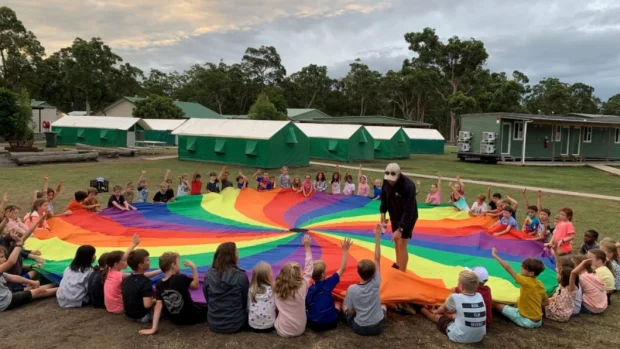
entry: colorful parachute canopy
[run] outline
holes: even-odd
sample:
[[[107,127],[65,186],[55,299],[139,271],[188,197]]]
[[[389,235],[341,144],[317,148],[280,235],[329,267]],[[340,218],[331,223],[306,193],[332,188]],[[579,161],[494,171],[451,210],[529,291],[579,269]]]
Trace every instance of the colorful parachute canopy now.
[[[114,250],[124,250],[131,244],[132,234],[138,233],[142,241],[139,247],[149,250],[153,269],[158,267],[158,258],[163,252],[174,251],[180,253],[182,260],[191,260],[197,265],[202,278],[212,262],[214,252],[220,243],[230,241],[237,243],[240,260],[238,265],[250,274],[253,267],[260,261],[271,263],[275,276],[284,263],[293,261],[303,263],[304,251],[301,241],[305,230],[312,236],[312,253],[315,260],[321,259],[326,262],[328,275],[335,272],[341,263],[341,240],[348,236],[355,242],[350,250],[346,270],[335,292],[339,296],[344,296],[348,286],[360,281],[355,266],[360,259],[373,259],[374,240],[372,231],[379,219],[379,202],[357,196],[348,197],[317,193],[307,199],[289,190],[276,190],[259,193],[252,189],[237,190],[230,188],[219,194],[183,197],[170,204],[138,204],[139,211],[124,212],[107,209],[99,215],[84,211],[50,220],[51,230],[36,230],[36,238],[28,241],[28,248],[41,250],[47,262],[41,272],[52,281],[59,282],[65,269],[70,263],[78,246],[88,244],[95,246],[98,254]],[[409,243],[409,265],[406,274],[391,268],[396,256],[389,232],[382,236],[381,243],[382,302],[408,301],[424,304],[439,304],[449,295],[449,289],[457,285],[459,272],[466,267],[485,266],[491,275],[487,284],[491,287],[494,300],[509,303],[516,302],[520,290],[510,276],[491,256],[491,248],[496,247],[500,254],[518,273],[522,259],[529,257],[541,258],[547,269],[538,277],[544,284],[548,293],[552,293],[557,285],[554,260],[543,253],[543,245],[539,242],[525,240],[529,236],[515,231],[498,238],[487,232],[494,220],[482,217],[472,218],[448,205],[438,206],[420,205],[414,236]],[[192,294],[196,301],[205,302],[201,290]]]

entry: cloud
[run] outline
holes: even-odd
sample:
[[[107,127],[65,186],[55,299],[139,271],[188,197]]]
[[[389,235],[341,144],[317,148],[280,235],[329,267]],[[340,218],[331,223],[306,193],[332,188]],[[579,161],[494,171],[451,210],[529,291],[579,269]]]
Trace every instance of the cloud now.
[[[6,6],[13,8],[29,30],[34,31],[49,53],[70,44],[75,37],[100,37],[127,61],[146,70],[153,68],[182,71],[192,64],[223,60],[229,63],[239,62],[246,48],[271,45],[276,47],[289,74],[311,63],[329,66],[330,76],[338,77],[346,74],[350,62],[359,57],[372,68],[381,72],[400,68],[403,59],[413,57],[404,40],[404,34],[432,26],[443,41],[456,34],[463,39],[473,37],[484,42],[490,56],[487,65],[488,69],[506,71],[521,70],[534,82],[546,76],[556,76],[568,82],[580,81],[594,86],[598,95],[604,99],[620,91],[620,58],[617,47],[620,30],[620,6],[616,0],[599,0],[587,3],[577,0],[526,0],[509,2],[498,0],[437,0],[432,2],[421,0],[220,0],[185,0],[175,1],[153,0],[85,0],[81,1],[53,0],[38,2],[18,0],[5,0]]]

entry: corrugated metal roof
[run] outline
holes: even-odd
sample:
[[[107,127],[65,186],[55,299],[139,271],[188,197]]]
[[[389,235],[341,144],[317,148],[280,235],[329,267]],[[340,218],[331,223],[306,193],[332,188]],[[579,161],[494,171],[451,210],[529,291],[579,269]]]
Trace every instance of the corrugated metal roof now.
[[[52,127],[69,127],[92,128],[109,129],[128,130],[136,124],[141,119],[137,118],[105,116],[71,116],[67,115],[52,123]]]
[[[317,109],[313,109],[295,108],[287,108],[287,114],[289,117],[293,117],[310,112]]]
[[[70,112],[66,115],[73,116],[86,116],[87,114],[87,112],[85,111],[74,111]]]
[[[438,130],[434,129],[408,128],[403,128],[404,131],[410,139],[414,139],[435,140],[445,140],[445,139]]]
[[[191,102],[174,101],[174,104],[183,110],[185,118],[195,118],[218,119],[223,119],[223,116],[208,108],[199,103]],[[106,107],[104,111],[109,109],[114,106],[123,101],[127,101],[135,105],[139,101],[147,99],[143,97],[128,97],[126,96]]]
[[[376,140],[388,140],[392,139],[397,132],[401,129],[401,127],[379,126],[365,126],[365,127],[372,137]]]
[[[605,118],[609,117],[613,118],[614,117],[620,117],[620,116],[614,115],[596,114],[577,113],[570,113],[566,115],[569,116],[576,116],[580,117],[597,118]]]
[[[188,121],[187,119],[141,119],[139,122],[140,125],[146,129],[161,131],[170,131],[174,130],[179,127],[184,123]]]
[[[620,125],[620,117],[616,116],[607,116],[591,118],[587,117],[572,116],[554,115],[521,114],[519,113],[480,113],[476,114],[465,114],[460,117],[495,116],[505,119],[520,120],[529,121],[527,120],[536,121],[544,121],[561,123],[572,124],[590,124],[603,126],[606,125]]]
[[[199,119],[195,118],[189,120],[171,133],[175,135],[198,136],[224,137],[252,139],[269,139],[284,127],[290,123],[290,121],[245,120],[227,119]]]
[[[361,125],[339,124],[320,124],[304,123],[300,123],[295,125],[309,137],[314,138],[344,139],[348,139],[352,136],[362,127]]]
[[[301,122],[320,123],[352,124],[365,125],[395,126],[410,127],[428,127],[432,125],[422,122],[382,116],[339,116],[341,117],[318,118],[310,120],[300,120]]]

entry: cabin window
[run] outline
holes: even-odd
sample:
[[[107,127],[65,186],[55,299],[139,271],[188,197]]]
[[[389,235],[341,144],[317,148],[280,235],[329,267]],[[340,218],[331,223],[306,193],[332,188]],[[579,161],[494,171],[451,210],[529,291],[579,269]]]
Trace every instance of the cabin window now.
[[[514,125],[513,140],[523,140],[523,129],[524,125],[523,122],[515,122]]]
[[[615,143],[620,143],[620,128],[617,128],[615,131]]]
[[[586,143],[591,143],[592,141],[592,127],[586,127],[584,128],[583,137],[583,142]]]

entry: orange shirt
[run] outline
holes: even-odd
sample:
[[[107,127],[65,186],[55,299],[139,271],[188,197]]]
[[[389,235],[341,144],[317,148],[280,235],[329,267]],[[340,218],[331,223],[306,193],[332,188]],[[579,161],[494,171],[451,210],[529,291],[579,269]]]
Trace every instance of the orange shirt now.
[[[76,201],[77,200],[72,200],[68,205],[66,209],[71,211],[74,212],[76,211],[85,209],[84,205],[83,204]]]

